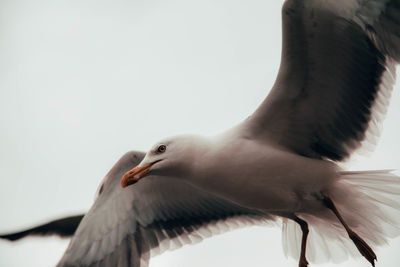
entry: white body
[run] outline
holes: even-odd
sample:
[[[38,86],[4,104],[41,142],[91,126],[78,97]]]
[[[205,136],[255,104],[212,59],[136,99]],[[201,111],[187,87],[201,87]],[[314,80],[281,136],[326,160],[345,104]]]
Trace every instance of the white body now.
[[[281,148],[252,139],[247,139],[240,133],[230,132],[210,139],[204,148],[206,152],[200,156],[196,157],[196,164],[191,175],[195,184],[207,191],[211,191],[241,205],[267,212],[298,212],[324,209],[321,200],[321,192],[328,192],[340,176],[338,167],[332,162],[308,158],[286,151]]]

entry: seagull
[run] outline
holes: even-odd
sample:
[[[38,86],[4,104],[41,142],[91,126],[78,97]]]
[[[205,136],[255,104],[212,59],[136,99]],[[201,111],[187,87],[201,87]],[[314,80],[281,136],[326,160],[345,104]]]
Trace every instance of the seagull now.
[[[283,31],[283,42],[281,66],[275,84],[266,99],[250,117],[223,133],[212,137],[189,135],[167,138],[158,142],[131,168],[118,168],[102,182],[96,202],[82,220],[58,266],[146,266],[151,256],[182,245],[197,242],[212,235],[241,226],[282,222],[284,250],[288,255],[299,259],[299,267],[323,260],[341,261],[344,255],[362,255],[373,267],[377,258],[374,248],[385,243],[387,239],[400,235],[399,222],[395,215],[399,213],[400,179],[390,171],[345,171],[338,165],[359,150],[373,142],[387,109],[395,78],[395,67],[400,61],[400,0],[286,0],[282,9]],[[301,240],[296,240],[300,232]]]
[[[283,42],[280,70],[272,90],[255,112],[244,121],[221,134],[210,137],[182,135],[161,140],[150,149],[138,165],[130,170],[121,170],[121,186],[117,189],[115,180],[105,180],[99,197],[83,220],[58,266],[147,266],[150,256],[164,251],[172,245],[179,246],[207,237],[209,225],[243,220],[251,224],[282,220],[284,248],[288,255],[299,258],[299,267],[305,267],[324,256],[336,260],[326,244],[343,250],[344,254],[361,255],[374,267],[377,257],[373,248],[385,243],[387,239],[399,235],[398,221],[394,215],[400,208],[395,199],[400,195],[400,178],[390,171],[345,171],[338,165],[361,147],[369,144],[374,137],[386,112],[395,79],[395,67],[400,61],[400,0],[286,0],[282,8]],[[301,232],[301,241],[296,243],[296,230]]]

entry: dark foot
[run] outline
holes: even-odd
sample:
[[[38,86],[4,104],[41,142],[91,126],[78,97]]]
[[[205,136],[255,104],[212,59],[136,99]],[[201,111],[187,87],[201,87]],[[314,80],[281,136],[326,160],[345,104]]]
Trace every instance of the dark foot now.
[[[377,258],[374,252],[369,245],[348,226],[337,209],[332,199],[326,194],[324,194],[324,202],[327,208],[329,208],[336,216],[344,227],[349,236],[349,237],[353,242],[362,256],[363,256],[375,267],[375,261]]]
[[[299,267],[308,267],[308,262],[305,257],[301,257],[299,261]]]
[[[307,222],[294,215],[294,216],[293,220],[299,224],[301,228],[302,232],[302,237],[301,250],[299,262],[299,267],[308,267],[308,262],[306,259],[306,251],[307,239],[309,231],[308,225]]]
[[[371,265],[375,267],[375,260],[377,260],[377,258],[374,252],[370,246],[360,237],[354,232],[350,231],[348,232],[350,238],[356,246],[359,251],[371,264]]]

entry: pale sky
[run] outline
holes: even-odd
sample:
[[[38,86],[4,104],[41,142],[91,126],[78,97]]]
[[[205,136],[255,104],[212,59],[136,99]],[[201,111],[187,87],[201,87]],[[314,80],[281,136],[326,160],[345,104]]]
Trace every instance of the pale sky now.
[[[211,135],[222,131],[238,123],[251,114],[267,94],[274,81],[280,61],[281,32],[280,9],[283,1],[240,0],[129,0],[37,0],[0,0],[0,178],[0,233],[18,230],[52,219],[86,211],[91,205],[99,182],[119,157],[129,150],[146,150],[160,138],[185,133]],[[282,255],[280,228],[255,227],[229,233],[151,259],[150,267],[219,266],[268,266],[291,267],[297,266],[297,262]],[[65,250],[67,241],[56,238],[29,238],[18,243],[0,242],[0,266],[54,266]],[[370,156],[348,164],[348,169],[395,169],[400,167],[400,151],[398,118],[400,114],[400,83],[398,82],[377,150]],[[378,267],[398,267],[400,262],[400,238],[391,241],[387,247],[378,249]],[[353,267],[370,266],[363,258],[338,265],[310,265],[321,267]]]

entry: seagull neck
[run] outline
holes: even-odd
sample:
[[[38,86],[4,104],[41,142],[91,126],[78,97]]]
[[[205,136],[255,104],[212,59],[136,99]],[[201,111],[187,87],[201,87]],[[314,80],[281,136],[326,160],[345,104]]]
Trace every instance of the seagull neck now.
[[[201,148],[196,151],[195,157],[192,161],[192,165],[190,177],[193,183],[202,187],[202,185],[207,185],[207,187],[220,176],[224,174],[224,169],[231,166],[231,161],[235,153],[235,146],[241,142],[242,138],[240,138],[230,131],[224,134],[209,138],[202,144]]]

